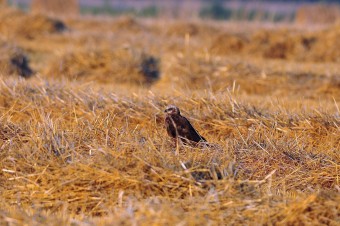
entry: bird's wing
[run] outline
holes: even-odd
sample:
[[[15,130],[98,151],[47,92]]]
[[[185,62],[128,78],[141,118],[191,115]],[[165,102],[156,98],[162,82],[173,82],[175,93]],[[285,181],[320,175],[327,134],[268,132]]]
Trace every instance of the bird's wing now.
[[[188,135],[189,135],[188,139],[190,139],[196,142],[202,141],[200,140],[206,141],[206,139],[198,133],[194,127],[192,125],[188,119],[184,117],[182,117],[184,122],[183,124],[185,124],[187,128],[184,130],[186,130]]]
[[[176,125],[173,119],[172,118],[167,116],[165,120],[165,124],[168,135],[174,138],[177,136]]]

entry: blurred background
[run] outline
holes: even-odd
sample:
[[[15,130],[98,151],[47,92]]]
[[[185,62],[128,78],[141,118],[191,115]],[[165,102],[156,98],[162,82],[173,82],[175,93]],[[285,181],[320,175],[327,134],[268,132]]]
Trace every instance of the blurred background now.
[[[256,1],[244,0],[240,1],[234,0],[168,0],[164,1],[158,0],[71,0],[8,0],[7,4],[16,6],[27,11],[32,10],[32,11],[45,12],[52,14],[73,15],[81,14],[92,15],[103,15],[118,16],[124,14],[143,17],[158,17],[187,19],[198,18],[221,20],[257,21],[280,22],[291,22],[295,21],[303,23],[307,22],[314,23],[332,23],[340,19],[340,1],[320,1],[312,0],[308,1],[304,0],[298,1],[282,1],[270,0]]]

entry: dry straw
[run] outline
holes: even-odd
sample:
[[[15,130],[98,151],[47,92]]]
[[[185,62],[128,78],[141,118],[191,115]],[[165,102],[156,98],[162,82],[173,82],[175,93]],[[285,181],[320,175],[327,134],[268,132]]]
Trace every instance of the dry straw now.
[[[32,33],[21,30],[23,21],[37,19],[34,15],[11,10],[0,15],[12,15],[13,21],[1,19],[0,33],[6,37],[15,36],[14,44],[27,54],[36,75],[28,79],[17,78],[3,69],[0,82],[0,222],[7,224],[79,224],[102,225],[139,224],[143,225],[174,224],[193,225],[197,224],[266,225],[337,225],[340,220],[339,125],[339,70],[337,52],[321,48],[321,42],[337,45],[337,33],[334,26],[306,34],[294,26],[267,31],[262,25],[254,25],[258,33],[248,30],[249,26],[227,24],[217,31],[215,25],[178,21],[160,25],[160,21],[125,18],[80,18],[64,19],[69,31],[60,33],[44,25]],[[170,104],[175,104],[210,143],[207,147],[197,148],[180,145],[179,155],[165,131],[163,109]],[[149,84],[142,75],[143,67],[150,57],[159,59],[160,79]],[[299,48],[306,37],[316,38],[309,50]],[[6,53],[12,52],[8,39],[3,39]],[[219,32],[221,36],[211,37],[211,30]],[[231,42],[223,44],[224,37]],[[43,21],[51,21],[45,15]]]
[[[1,19],[0,28],[0,33],[4,36],[8,38],[16,40],[22,38],[32,39],[38,36],[51,33],[57,33],[62,31],[66,29],[65,25],[59,20],[53,19],[49,17],[45,16],[41,14],[27,14],[19,10],[11,8],[0,8],[0,21]]]
[[[326,24],[338,22],[340,19],[340,8],[338,5],[334,4],[328,4],[330,5],[322,4],[317,4],[315,5],[306,5],[302,6],[298,9],[296,13],[295,20],[297,23],[306,24]]]
[[[26,82],[2,82],[1,86],[1,97],[2,115],[1,120],[2,180],[3,221],[20,223],[28,219],[32,222],[49,222],[51,215],[61,221],[72,222],[74,218],[82,222],[89,216],[92,222],[114,222],[115,216],[122,221],[163,223],[168,222],[178,223],[183,220],[192,223],[199,222],[250,223],[256,221],[261,223],[310,222],[335,223],[339,216],[338,173],[339,155],[336,148],[339,143],[339,119],[332,114],[302,113],[294,114],[282,111],[276,107],[271,110],[259,109],[246,105],[234,97],[217,99],[209,94],[196,98],[183,91],[181,100],[174,101],[188,114],[201,122],[192,121],[209,141],[221,145],[216,149],[193,149],[182,146],[179,156],[175,156],[171,142],[167,140],[162,121],[156,119],[167,103],[161,100],[166,97],[149,95],[136,97],[95,93],[74,84],[33,85]],[[214,179],[211,164],[215,164],[217,172],[221,173],[223,180]],[[34,215],[41,213],[39,220]],[[185,169],[181,163],[187,163]]]
[[[79,7],[78,0],[69,0],[66,2],[62,0],[51,0],[47,1],[43,0],[33,0],[31,4],[31,7],[32,11],[40,13],[44,13],[51,14],[59,16],[74,16],[78,15],[79,11]]]

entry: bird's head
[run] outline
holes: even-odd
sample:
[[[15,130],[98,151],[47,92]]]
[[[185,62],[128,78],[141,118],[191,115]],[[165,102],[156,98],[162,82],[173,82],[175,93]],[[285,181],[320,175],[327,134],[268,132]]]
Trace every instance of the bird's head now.
[[[164,111],[166,114],[173,115],[180,115],[180,111],[179,108],[173,105],[169,105],[169,107],[168,105]]]

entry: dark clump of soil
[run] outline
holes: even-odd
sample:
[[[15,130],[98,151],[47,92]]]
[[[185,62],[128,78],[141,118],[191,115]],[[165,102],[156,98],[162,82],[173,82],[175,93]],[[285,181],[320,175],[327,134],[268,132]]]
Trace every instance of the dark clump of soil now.
[[[145,78],[147,83],[151,83],[157,81],[160,77],[160,68],[159,59],[156,58],[152,56],[146,56],[146,55],[142,57],[141,62],[141,66],[140,64],[141,69],[141,73]]]
[[[18,75],[22,77],[27,78],[31,77],[34,73],[29,64],[29,60],[27,56],[24,51],[20,48],[14,45],[7,42],[3,41],[0,40],[0,71],[1,75],[7,76],[10,75]]]
[[[18,75],[22,76],[22,77],[26,78],[30,77],[33,73],[32,69],[29,66],[28,58],[24,55],[23,54],[19,54],[14,56],[10,59],[10,61],[11,65]]]

